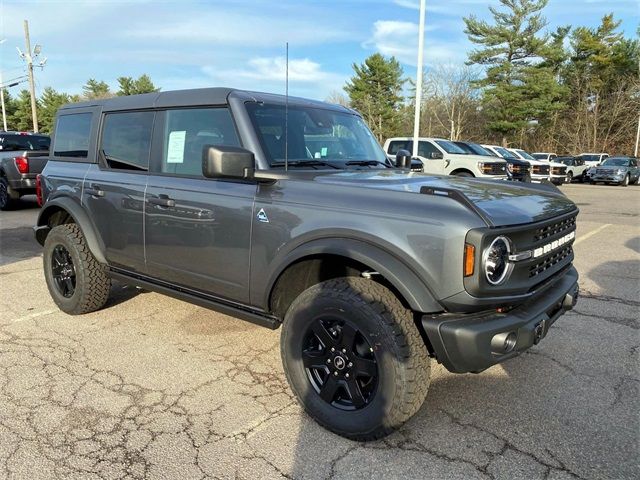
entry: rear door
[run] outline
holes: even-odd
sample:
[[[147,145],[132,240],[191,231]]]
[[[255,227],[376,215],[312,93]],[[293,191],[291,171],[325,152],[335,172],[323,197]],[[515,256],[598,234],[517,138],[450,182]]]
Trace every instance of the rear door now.
[[[111,265],[130,271],[145,273],[143,222],[143,209],[155,112],[151,111],[107,112],[103,117],[101,132],[98,139],[98,163],[91,166],[85,178],[83,192],[83,202],[95,224],[101,238],[105,245],[105,257]]]
[[[145,204],[145,236],[147,267],[150,275],[158,279],[223,298],[245,303],[249,301],[249,271],[251,227],[256,184],[252,182],[204,178],[202,174],[203,149],[208,145],[224,145],[241,146],[230,113],[226,107],[171,109],[158,113],[151,169]]]

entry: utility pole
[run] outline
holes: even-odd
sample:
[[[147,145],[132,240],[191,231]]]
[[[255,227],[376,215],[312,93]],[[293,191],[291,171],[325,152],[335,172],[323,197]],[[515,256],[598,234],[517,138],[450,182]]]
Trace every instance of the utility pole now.
[[[417,73],[416,76],[416,99],[414,121],[413,143],[412,156],[415,157],[418,155],[418,144],[421,108],[422,81],[423,73],[423,58],[424,36],[424,29],[426,6],[426,0],[420,0],[419,30],[418,45]]]
[[[639,114],[637,131],[636,138],[634,155],[636,157],[638,156],[638,152],[640,140],[640,116]]]
[[[33,54],[31,48],[29,32],[28,21],[24,19],[25,44],[26,48],[25,57],[27,64],[30,91],[32,116],[34,132],[39,132],[37,114],[37,108],[35,92],[35,85],[33,73]]]
[[[4,91],[4,86],[0,85],[0,97],[2,114],[3,128],[4,131],[7,131],[7,127],[6,112],[5,108]],[[0,84],[1,84],[2,80],[0,76]]]

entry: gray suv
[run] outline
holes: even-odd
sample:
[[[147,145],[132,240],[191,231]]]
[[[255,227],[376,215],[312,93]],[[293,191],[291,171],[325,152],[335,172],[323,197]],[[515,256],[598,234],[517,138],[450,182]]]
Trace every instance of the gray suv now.
[[[58,112],[49,162],[38,180],[42,209],[34,232],[43,249],[44,274],[52,299],[65,313],[82,314],[104,307],[113,279],[169,295],[273,329],[281,327],[282,361],[292,389],[308,413],[322,425],[343,436],[363,440],[382,437],[410,418],[421,406],[428,390],[431,361],[442,363],[450,372],[477,372],[515,356],[544,339],[553,323],[578,300],[578,275],[572,263],[578,208],[552,185],[529,186],[410,172],[409,152],[400,152],[393,168],[357,111],[310,100],[229,89],[214,88],[146,94],[67,105]]]

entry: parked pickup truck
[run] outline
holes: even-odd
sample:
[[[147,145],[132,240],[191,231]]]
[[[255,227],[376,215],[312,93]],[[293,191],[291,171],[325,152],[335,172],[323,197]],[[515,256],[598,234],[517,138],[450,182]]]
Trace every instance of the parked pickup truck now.
[[[388,165],[385,153],[358,113],[345,107],[310,100],[221,88],[143,94],[68,105],[58,111],[50,159],[39,179],[41,208],[34,236],[43,246],[44,277],[53,301],[67,314],[84,314],[104,307],[114,278],[274,329],[281,328],[281,351],[285,374],[295,395],[308,413],[323,426],[343,436],[364,441],[382,437],[408,420],[421,406],[429,388],[431,362],[440,362],[453,373],[478,372],[517,355],[543,340],[559,317],[574,306],[578,298],[578,274],[572,264],[578,208],[552,185],[535,185],[410,172],[409,152],[396,168]]]
[[[12,208],[21,196],[36,193],[36,176],[42,171],[47,159],[50,139],[47,135],[34,134],[26,132],[0,132],[0,210],[6,210]]]
[[[418,144],[418,158],[424,166],[424,172],[436,174],[454,175],[464,177],[478,177],[492,179],[507,179],[507,163],[501,158],[491,158],[470,154],[450,140],[434,138],[420,138]],[[402,149],[412,152],[413,142],[412,137],[396,137],[387,139],[384,145],[384,149],[387,154],[392,156]]]

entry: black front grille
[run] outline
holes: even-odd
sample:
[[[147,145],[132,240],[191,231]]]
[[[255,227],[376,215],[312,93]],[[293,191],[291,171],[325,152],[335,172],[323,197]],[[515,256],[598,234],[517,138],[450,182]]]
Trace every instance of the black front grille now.
[[[572,254],[572,246],[570,245],[552,253],[543,259],[539,262],[529,267],[529,277],[531,278],[536,276],[551,268],[561,262],[566,258]]]
[[[566,171],[566,167],[552,167],[551,172],[555,175],[564,175]]]
[[[533,238],[534,242],[538,242],[546,239],[557,234],[567,233],[575,228],[576,220],[576,215],[575,215],[561,221],[553,223],[537,229],[534,233]]]
[[[534,174],[543,175],[548,175],[549,173],[549,168],[551,168],[547,165],[534,165],[533,168],[533,172]]]
[[[483,173],[489,175],[506,175],[506,164],[502,163],[485,163],[483,166]]]

